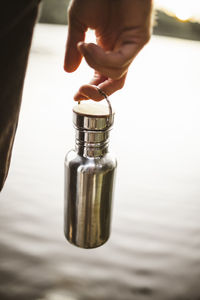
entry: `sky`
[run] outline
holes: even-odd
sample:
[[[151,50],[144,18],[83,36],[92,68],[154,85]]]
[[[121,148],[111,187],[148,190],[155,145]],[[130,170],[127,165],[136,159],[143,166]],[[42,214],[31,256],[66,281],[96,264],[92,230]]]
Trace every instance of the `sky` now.
[[[184,21],[191,20],[200,22],[200,0],[155,0],[155,7],[158,8],[166,10],[170,13],[174,15],[180,20]]]

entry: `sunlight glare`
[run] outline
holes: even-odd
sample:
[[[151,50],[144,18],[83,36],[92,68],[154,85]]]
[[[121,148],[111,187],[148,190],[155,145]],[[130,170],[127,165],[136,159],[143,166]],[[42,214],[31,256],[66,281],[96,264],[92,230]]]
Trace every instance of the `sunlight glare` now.
[[[190,19],[191,17],[191,15],[189,11],[186,7],[178,7],[180,8],[175,11],[175,15],[178,19],[182,21],[186,21]]]
[[[183,1],[177,0],[155,0],[155,7],[161,9],[162,9],[172,14],[177,17],[180,21],[194,20],[200,21],[200,1],[198,0],[181,0]]]

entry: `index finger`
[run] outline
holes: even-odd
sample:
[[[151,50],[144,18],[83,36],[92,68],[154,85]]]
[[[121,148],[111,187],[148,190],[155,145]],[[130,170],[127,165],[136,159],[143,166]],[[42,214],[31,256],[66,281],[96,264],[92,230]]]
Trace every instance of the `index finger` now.
[[[85,33],[87,29],[86,27],[79,23],[74,19],[70,17],[69,18],[68,36],[67,40],[65,56],[64,63],[64,70],[68,72],[72,72],[76,70],[80,64],[82,59],[82,55],[79,50],[78,51],[77,45],[80,41],[84,41],[85,37]]]

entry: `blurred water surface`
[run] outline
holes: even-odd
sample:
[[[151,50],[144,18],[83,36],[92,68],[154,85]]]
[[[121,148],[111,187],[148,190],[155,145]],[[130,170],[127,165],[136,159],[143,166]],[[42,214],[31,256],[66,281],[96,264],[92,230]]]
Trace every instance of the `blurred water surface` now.
[[[80,85],[89,81],[93,73],[84,62],[75,74],[66,74],[62,69],[67,30],[65,26],[37,25],[26,78],[21,115],[14,149],[11,169],[6,185],[0,197],[0,300],[7,300],[168,300],[200,300],[200,294],[200,115],[199,89],[200,67],[200,43],[168,38],[154,37],[136,59],[130,69],[125,88],[110,98],[116,112],[115,122],[111,137],[112,148],[118,159],[118,168],[113,215],[112,232],[110,240],[102,247],[92,250],[82,250],[71,245],[65,241],[63,233],[63,162],[65,154],[74,144],[74,132],[71,120],[71,110],[73,106],[73,95]]]

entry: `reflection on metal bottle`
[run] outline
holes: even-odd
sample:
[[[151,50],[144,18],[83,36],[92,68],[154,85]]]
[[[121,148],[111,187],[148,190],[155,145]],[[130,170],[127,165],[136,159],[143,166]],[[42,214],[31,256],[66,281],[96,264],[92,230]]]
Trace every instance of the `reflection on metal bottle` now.
[[[113,123],[114,114],[112,112],[103,115],[99,115],[80,113],[75,107],[73,111],[73,121],[76,131],[76,143],[75,150],[71,150],[66,156],[65,161],[65,203],[64,230],[67,240],[71,243],[82,248],[93,248],[101,246],[108,240],[110,233],[113,188],[116,166],[117,166],[116,159],[112,157],[108,150],[108,145],[109,133]]]

